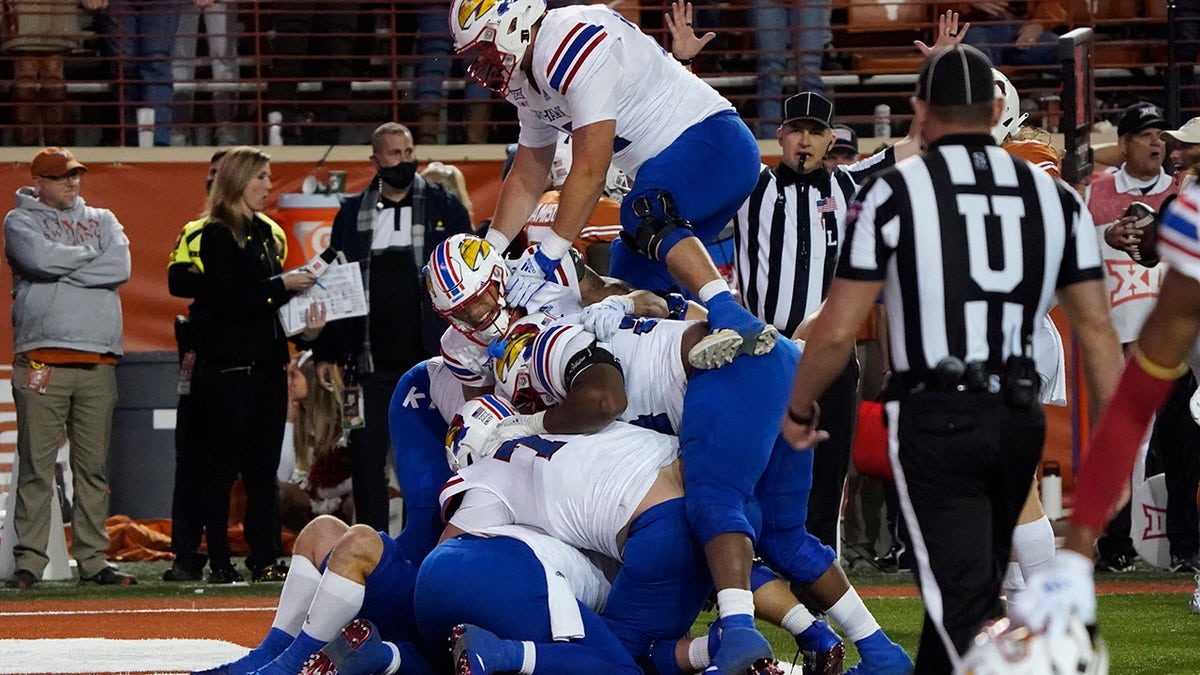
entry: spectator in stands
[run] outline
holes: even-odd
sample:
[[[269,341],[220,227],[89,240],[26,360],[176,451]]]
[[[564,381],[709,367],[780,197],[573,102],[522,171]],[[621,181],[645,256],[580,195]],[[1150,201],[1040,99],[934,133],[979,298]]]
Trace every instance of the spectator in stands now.
[[[230,490],[236,476],[241,474],[247,497],[245,531],[251,552],[245,563],[255,581],[283,581],[287,567],[278,560],[282,553],[277,473],[286,415],[286,383],[284,367],[289,361],[287,341],[278,324],[277,309],[316,280],[307,270],[283,273],[284,245],[260,215],[271,189],[269,157],[255,148],[242,146],[230,150],[223,160],[208,198],[199,256],[202,272],[192,315],[197,325],[197,352],[191,387],[199,445],[206,451],[205,524],[210,568],[209,583],[241,582],[243,576],[233,567],[227,533]],[[303,339],[314,339],[325,322],[320,313],[306,312]]]
[[[149,107],[154,109],[153,146],[169,146],[173,116],[171,105],[173,86],[170,58],[180,15],[185,6],[184,0],[161,0],[154,2],[139,0],[82,0],[84,7],[90,10],[104,10],[101,23],[109,52],[115,59],[116,72],[113,77],[125,83],[119,97],[122,123],[125,128],[124,145],[137,145],[138,108]]]
[[[1164,170],[1165,146],[1160,134],[1167,125],[1158,106],[1140,102],[1127,108],[1120,118],[1117,129],[1119,147],[1125,162],[1113,172],[1093,175],[1084,197],[1103,242],[1100,247],[1105,262],[1106,286],[1111,302],[1112,319],[1121,344],[1127,346],[1134,341],[1157,297],[1164,272],[1163,267],[1143,268],[1128,255],[1140,238],[1140,231],[1131,226],[1136,217],[1122,215],[1131,202],[1140,201],[1157,210],[1171,193],[1172,179]],[[1127,504],[1109,523],[1107,533],[1099,540],[1097,570],[1123,572],[1132,570],[1135,553],[1130,536],[1129,508]],[[1135,472],[1133,480],[1140,482],[1144,477],[1143,472]]]
[[[1045,65],[1057,63],[1057,35],[1052,31],[1067,22],[1069,16],[1064,0],[1031,0],[1024,2],[1013,0],[985,0],[972,2],[951,3],[951,8],[959,12],[963,20],[970,23],[971,29],[962,42],[977,47],[986,54],[995,66],[1008,65]]]
[[[212,80],[216,88],[212,93],[212,116],[216,123],[215,144],[220,146],[235,145],[236,139],[231,123],[236,120],[236,93],[227,88],[236,85],[239,75],[236,29],[236,11],[232,0],[192,0],[192,5],[181,8],[178,27],[172,50],[172,73],[175,83],[194,83],[198,61],[196,54],[199,40],[200,20],[203,16]],[[192,124],[195,93],[191,91],[176,92],[175,122],[180,126],[171,132],[171,145],[192,145],[192,130],[183,126]]]
[[[360,391],[365,405],[365,426],[352,430],[349,439],[357,522],[385,531],[389,530],[389,498],[386,469],[389,454],[388,405],[398,379],[416,363],[439,353],[438,341],[447,326],[428,306],[420,271],[430,252],[450,235],[473,231],[466,208],[442,186],[431,184],[418,175],[415,147],[408,127],[395,123],[384,123],[373,132],[371,161],[378,175],[365,192],[345,198],[332,226],[330,246],[345,253],[348,260],[359,262],[368,299],[368,316],[334,322],[313,347],[320,382],[330,384],[335,363],[344,367],[346,389]]]
[[[67,90],[64,72],[65,55],[80,45],[80,19],[77,0],[25,0],[11,4],[7,17],[11,30],[0,43],[0,51],[13,59],[12,99],[13,103],[13,145],[36,146],[42,143],[55,147],[68,144],[67,116]]]
[[[274,15],[274,32],[263,104],[268,111],[280,110],[283,114],[284,144],[331,145],[339,143],[341,125],[349,120],[349,105],[352,99],[351,82],[353,75],[354,40],[360,3],[347,0],[265,0],[258,5],[265,11]],[[320,81],[322,88],[318,100],[302,108],[296,104],[301,97],[297,85],[307,76]]]
[[[751,0],[751,24],[754,28],[755,42],[758,53],[758,72],[757,84],[759,125],[757,137],[765,139],[773,138],[777,127],[776,121],[782,118],[782,78],[785,72],[799,72],[798,90],[824,94],[825,88],[821,76],[821,65],[827,45],[831,45],[832,35],[830,28],[831,4],[828,0]],[[789,65],[789,47],[798,55],[799,67]],[[789,37],[796,41],[793,45],[789,45]]]
[[[82,581],[103,585],[133,585],[137,580],[105,562],[109,540],[104,522],[108,515],[107,463],[113,412],[117,395],[115,364],[122,351],[122,315],[118,287],[130,279],[129,241],[112,211],[87,205],[79,194],[85,167],[64,147],[48,147],[36,154],[30,168],[35,186],[18,189],[16,206],[4,220],[4,248],[13,275],[13,394],[17,417],[17,455],[19,462],[14,520],[16,570],[5,586],[24,590],[36,584],[49,561],[47,554],[52,508],[56,508],[54,467],[64,433],[70,444],[70,461],[74,479],[71,549]]]
[[[462,172],[457,166],[444,164],[438,160],[430,163],[420,174],[430,183],[441,185],[461,202],[466,209],[470,218],[470,222],[474,222],[473,215],[473,206],[466,186],[466,182]]]
[[[418,3],[416,52],[423,58],[417,65],[415,80],[415,98],[418,103],[419,125],[415,141],[420,144],[435,144],[439,142],[442,129],[441,114],[446,109],[443,85],[450,74],[453,42],[447,25],[445,2],[427,1]],[[489,122],[492,110],[490,92],[470,80],[465,80],[463,98],[464,122],[462,142],[473,144],[489,143]]]
[[[859,161],[858,136],[848,125],[838,123],[832,126],[833,140],[825,156],[824,163],[826,171],[831,171],[838,166],[847,166]]]

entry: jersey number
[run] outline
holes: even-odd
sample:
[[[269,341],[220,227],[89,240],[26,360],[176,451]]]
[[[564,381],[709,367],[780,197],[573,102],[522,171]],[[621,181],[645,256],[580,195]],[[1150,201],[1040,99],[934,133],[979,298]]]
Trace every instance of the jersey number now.
[[[554,453],[566,444],[566,441],[554,441],[538,436],[528,436],[507,441],[501,445],[494,455],[496,459],[508,462],[519,447],[523,447],[531,450],[538,456],[547,460],[551,459]]]

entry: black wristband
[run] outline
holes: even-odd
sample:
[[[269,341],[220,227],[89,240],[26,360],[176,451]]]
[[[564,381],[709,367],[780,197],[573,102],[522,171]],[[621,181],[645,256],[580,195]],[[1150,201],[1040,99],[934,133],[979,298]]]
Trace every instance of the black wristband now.
[[[688,58],[690,59],[680,59],[676,58],[677,61],[682,65],[686,67],[686,66],[690,66],[693,62],[694,59]]]
[[[814,417],[812,413],[812,408],[810,405],[810,413],[806,417],[802,417],[799,415],[789,406],[787,410],[787,415],[790,421],[798,425],[802,425],[807,426],[812,424]]]

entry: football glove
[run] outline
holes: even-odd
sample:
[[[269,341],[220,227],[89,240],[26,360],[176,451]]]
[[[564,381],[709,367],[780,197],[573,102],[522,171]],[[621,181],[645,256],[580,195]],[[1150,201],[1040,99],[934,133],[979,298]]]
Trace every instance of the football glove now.
[[[584,308],[580,316],[580,322],[584,328],[595,335],[602,342],[610,341],[619,328],[623,318],[634,311],[634,301],[626,296],[609,296],[598,302]]]
[[[1086,625],[1094,625],[1096,621],[1096,598],[1093,574],[1094,564],[1091,558],[1070,550],[1060,550],[1050,566],[1026,580],[1026,590],[1020,594],[1009,613],[1015,620],[1035,631],[1044,631],[1052,637],[1066,633],[1072,614],[1076,616]]]

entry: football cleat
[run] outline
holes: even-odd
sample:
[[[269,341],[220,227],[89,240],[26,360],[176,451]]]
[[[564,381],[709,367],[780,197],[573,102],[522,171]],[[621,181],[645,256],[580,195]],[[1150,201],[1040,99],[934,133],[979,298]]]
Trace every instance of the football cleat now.
[[[710,669],[728,675],[760,672],[764,675],[769,672],[769,663],[775,663],[773,652],[769,643],[753,625],[728,625],[726,618],[714,623],[710,630],[709,644],[712,663]],[[715,652],[712,649],[713,642],[712,635],[713,631],[717,632]]]
[[[693,367],[700,369],[714,369],[730,363],[738,356],[743,354],[757,356],[765,354],[772,350],[778,337],[778,330],[773,326],[768,325],[759,330],[740,333],[731,329],[722,329],[711,332],[694,345],[687,356]]]
[[[364,619],[355,619],[345,626],[337,637],[318,652],[310,656],[300,671],[301,675],[368,675],[385,671],[391,663],[393,656],[393,650],[380,639],[377,628],[370,622]]]
[[[455,675],[488,675],[494,673],[520,670],[524,652],[521,644],[508,640],[503,640],[488,630],[469,624],[460,624],[452,629],[450,647]]]
[[[914,666],[913,661],[901,646],[890,640],[882,630],[878,630],[871,635],[858,641],[856,644],[862,660],[856,665],[844,672],[855,675],[907,675],[913,672]]]
[[[795,637],[797,643],[803,656],[803,667],[802,671],[804,675],[826,675],[842,673],[845,651],[843,642],[824,621],[816,621],[804,631]]]

